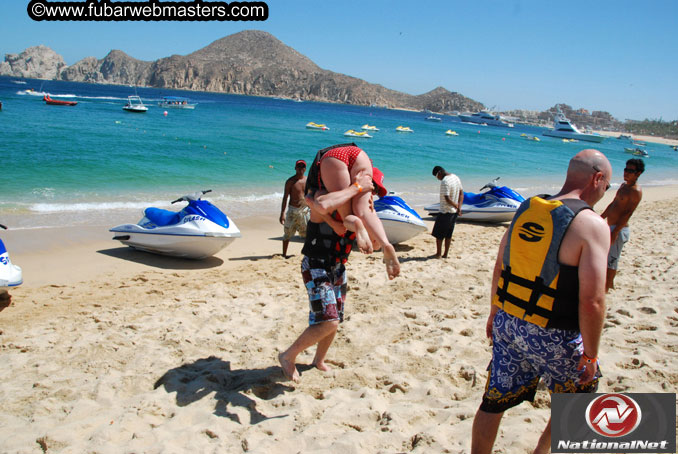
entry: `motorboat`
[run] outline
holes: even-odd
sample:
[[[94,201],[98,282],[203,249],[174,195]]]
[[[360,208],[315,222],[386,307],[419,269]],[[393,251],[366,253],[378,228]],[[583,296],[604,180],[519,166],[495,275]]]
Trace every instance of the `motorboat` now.
[[[183,196],[171,202],[172,204],[182,201],[188,202],[186,206],[178,212],[151,207],[145,209],[143,218],[136,224],[124,224],[109,229],[116,235],[112,238],[135,249],[159,254],[192,259],[200,259],[212,256],[227,246],[237,238],[242,237],[241,233],[233,221],[217,207],[208,201],[200,198],[212,190],[206,190]]]
[[[365,138],[371,138],[374,137],[370,135],[365,131],[361,131],[349,130],[344,133],[344,136],[350,137]]]
[[[189,102],[188,98],[169,96],[163,98],[158,104],[159,107],[165,108],[188,109],[195,109],[197,104]]]
[[[374,201],[374,208],[384,227],[385,232],[390,243],[395,244],[407,241],[417,235],[428,230],[426,225],[417,212],[413,209],[401,198],[393,194],[389,194],[379,199]]]
[[[361,127],[362,130],[373,131],[379,131],[379,129],[375,126],[367,124],[366,124]]]
[[[639,147],[632,148],[626,147],[624,149],[625,152],[630,153],[636,156],[638,156],[649,157],[649,153],[645,150]]]
[[[528,140],[535,141],[539,141],[541,140],[537,137],[532,135],[526,135],[524,137]]]
[[[427,117],[426,116],[425,120],[430,121],[438,122],[442,122],[442,118],[431,115]]]
[[[78,102],[74,101],[69,101],[63,100],[53,99],[48,95],[50,94],[45,94],[43,97],[43,101],[48,105],[70,106],[74,106],[78,104]]]
[[[11,262],[9,255],[3,242],[0,239],[0,299],[5,299],[7,291],[22,284],[23,283],[22,272],[21,268]],[[7,227],[0,224],[0,228],[7,229]]]
[[[324,124],[319,124],[312,122],[310,122],[306,124],[306,128],[308,129],[323,130],[328,130],[331,129]]]
[[[459,117],[462,122],[483,125],[499,126],[504,127],[513,127],[513,125],[504,120],[500,115],[495,115],[485,110],[479,112],[471,114],[460,114]]]
[[[605,137],[601,135],[592,133],[584,133],[578,130],[574,124],[559,110],[554,117],[554,124],[553,129],[545,132],[542,134],[545,136],[570,139],[599,143],[603,141]]]
[[[462,214],[459,219],[466,221],[496,223],[510,221],[514,216],[516,211],[525,198],[515,191],[508,187],[496,185],[499,177],[484,186],[479,190],[482,191],[488,189],[487,191],[478,193],[464,192],[464,198],[462,206]],[[440,204],[436,203],[423,208],[431,215],[436,215],[440,213]]]
[[[148,108],[143,103],[140,97],[135,95],[136,96],[128,96],[128,101],[126,105],[121,108],[125,111],[135,113],[143,113],[147,112]]]
[[[399,126],[397,128],[396,126],[396,131],[399,132],[411,133],[415,132],[409,127]]]
[[[451,130],[447,130],[445,134],[449,136],[458,136],[459,134],[455,131]]]

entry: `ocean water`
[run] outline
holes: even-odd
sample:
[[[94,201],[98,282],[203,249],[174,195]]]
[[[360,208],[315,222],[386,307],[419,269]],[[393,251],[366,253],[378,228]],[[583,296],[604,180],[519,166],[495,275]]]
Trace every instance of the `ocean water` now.
[[[198,92],[36,80],[0,77],[0,160],[3,172],[0,181],[0,222],[14,228],[37,228],[79,225],[108,225],[138,221],[145,206],[169,208],[171,199],[203,189],[213,189],[208,198],[233,218],[279,212],[284,181],[293,174],[297,158],[311,162],[317,150],[333,144],[354,141],[368,153],[374,164],[384,172],[387,189],[398,192],[411,206],[418,207],[437,201],[439,183],[430,173],[437,164],[460,176],[466,190],[475,191],[494,178],[527,196],[557,190],[562,184],[567,162],[578,150],[592,146],[605,153],[614,167],[613,188],[621,182],[623,165],[630,155],[623,150],[630,142],[612,138],[600,144],[564,143],[559,139],[540,137],[540,142],[526,140],[521,134],[541,135],[542,128],[516,125],[515,129],[462,124],[457,117],[443,116],[443,122],[426,122],[424,113],[366,107]],[[645,173],[640,181],[646,185],[678,184],[678,153],[665,145],[648,143]],[[164,96],[185,96],[198,103],[196,110],[164,109],[156,104]],[[137,93],[149,107],[147,114],[133,114],[121,110],[128,96]],[[354,139],[342,136],[347,129],[358,129],[366,122],[379,128],[372,139]],[[77,107],[47,106],[42,100],[42,92],[78,102]],[[329,131],[307,130],[304,125],[311,121],[328,125]],[[414,133],[399,133],[394,130],[399,125],[412,127]],[[447,129],[457,130],[458,136],[445,136]]]

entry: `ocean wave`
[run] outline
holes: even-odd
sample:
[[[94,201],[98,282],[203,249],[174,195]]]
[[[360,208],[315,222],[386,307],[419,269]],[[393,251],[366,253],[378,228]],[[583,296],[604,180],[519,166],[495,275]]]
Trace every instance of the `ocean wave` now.
[[[167,207],[172,205],[166,201],[144,202],[140,201],[136,202],[104,201],[102,202],[59,203],[34,203],[29,206],[30,211],[37,213],[53,213],[76,212],[86,212],[114,210],[143,209],[150,206],[158,206]]]

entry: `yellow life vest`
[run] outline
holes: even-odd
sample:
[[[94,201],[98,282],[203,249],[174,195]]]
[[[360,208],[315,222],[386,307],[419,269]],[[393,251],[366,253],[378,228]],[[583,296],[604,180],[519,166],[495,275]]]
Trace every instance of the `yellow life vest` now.
[[[550,200],[537,196],[527,200],[519,207],[509,229],[508,239],[502,260],[502,269],[493,303],[511,315],[542,327],[578,330],[578,294],[579,284],[577,267],[560,264],[558,258],[561,242],[574,217],[581,211],[590,208],[586,203],[578,199]]]

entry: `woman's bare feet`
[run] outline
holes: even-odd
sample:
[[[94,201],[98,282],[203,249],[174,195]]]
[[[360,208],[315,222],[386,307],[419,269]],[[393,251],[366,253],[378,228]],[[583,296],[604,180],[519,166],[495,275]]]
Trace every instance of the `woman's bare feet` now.
[[[361,226],[361,228],[356,229],[356,242],[359,249],[362,253],[369,254],[373,253],[373,247],[372,242],[366,229]]]
[[[390,244],[388,244],[383,246],[383,253],[384,255],[383,260],[386,266],[387,276],[388,274],[389,279],[393,279],[399,275],[400,271],[400,265],[396,255],[394,247]]]

